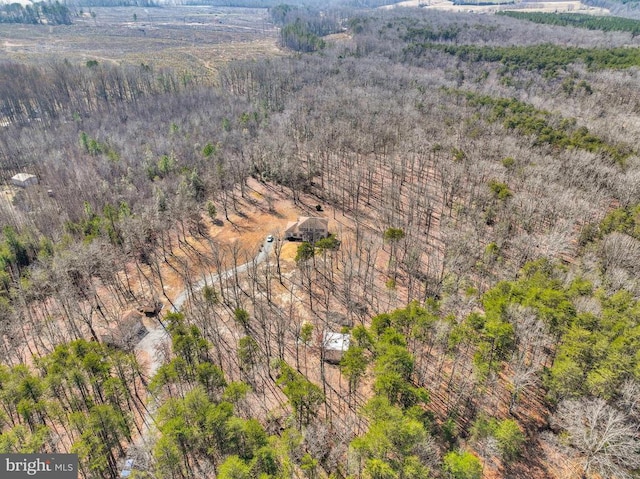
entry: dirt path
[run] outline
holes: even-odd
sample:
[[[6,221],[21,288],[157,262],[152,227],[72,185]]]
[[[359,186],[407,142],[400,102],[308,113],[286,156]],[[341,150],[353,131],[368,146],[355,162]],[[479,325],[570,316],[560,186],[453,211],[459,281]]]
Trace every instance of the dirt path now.
[[[265,261],[272,249],[274,243],[265,240],[261,246],[260,251],[252,261],[220,273],[210,273],[192,286],[191,291],[187,288],[182,291],[173,302],[172,312],[179,312],[191,293],[201,290],[206,285],[214,284],[223,279],[227,279],[236,274],[242,274],[252,267]],[[167,349],[169,336],[165,326],[162,323],[149,332],[135,347],[136,353],[142,353],[149,358],[148,373],[149,378],[153,377],[165,360],[165,353]],[[158,406],[153,398],[149,403],[143,419],[141,434],[135,439],[130,448],[125,461],[131,459],[135,461],[140,453],[150,450],[154,437],[155,424],[152,417]]]

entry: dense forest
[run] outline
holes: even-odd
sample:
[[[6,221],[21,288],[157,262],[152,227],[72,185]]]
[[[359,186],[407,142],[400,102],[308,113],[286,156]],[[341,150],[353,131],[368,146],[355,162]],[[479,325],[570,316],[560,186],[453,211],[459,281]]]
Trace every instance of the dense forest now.
[[[69,60],[37,65],[13,61],[0,64],[0,175],[2,179],[0,254],[0,452],[77,452],[83,478],[115,478],[126,457],[136,459],[132,477],[425,479],[430,478],[633,478],[640,470],[640,300],[640,156],[639,40],[633,27],[610,28],[607,22],[555,21],[528,15],[468,15],[417,9],[315,11],[312,7],[274,6],[268,20],[280,26],[280,57],[228,62],[212,81],[151,62],[134,65]],[[290,208],[299,215],[327,217],[333,235],[313,243],[286,243],[278,226]],[[168,339],[152,351],[116,343],[104,333],[124,328],[133,310],[148,313],[149,335]],[[245,247],[241,240],[256,209],[268,220],[260,231],[277,236],[265,261],[251,261],[264,236]],[[326,333],[348,335],[349,346],[337,360],[327,353]],[[39,183],[23,189],[9,185],[19,171],[36,175]]]
[[[338,7],[365,8],[375,8],[396,3],[394,0],[291,0],[284,3],[279,0],[180,0],[176,1],[158,0],[67,0],[63,3],[67,6],[76,8],[89,7],[119,7],[128,6],[151,7],[174,5],[192,5],[219,7],[258,8],[275,8],[284,5],[299,7],[310,8],[317,10]]]
[[[500,15],[504,15],[527,20],[537,23],[567,26],[571,26],[593,30],[612,31],[627,31],[637,35],[640,30],[640,21],[627,18],[612,16],[598,16],[575,13],[553,13],[531,12],[503,11],[496,14]]]
[[[71,24],[71,14],[68,7],[56,1],[57,2],[36,2],[32,4],[22,5],[19,3],[13,3],[4,5],[0,5],[0,23],[17,23],[38,24],[61,25],[67,25]]]

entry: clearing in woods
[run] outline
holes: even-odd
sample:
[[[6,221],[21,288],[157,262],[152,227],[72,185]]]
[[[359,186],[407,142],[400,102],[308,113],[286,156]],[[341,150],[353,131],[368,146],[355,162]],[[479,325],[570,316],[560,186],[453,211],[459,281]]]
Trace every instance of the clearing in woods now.
[[[277,46],[277,29],[269,20],[267,9],[195,6],[179,6],[158,8],[125,7],[93,8],[72,18],[73,25],[48,26],[44,25],[0,24],[0,61],[11,60],[24,63],[43,64],[56,60],[83,64],[90,60],[107,63],[139,66],[143,64],[158,68],[169,67],[195,75],[202,79],[213,80],[219,67],[232,60],[250,59],[281,54]]]

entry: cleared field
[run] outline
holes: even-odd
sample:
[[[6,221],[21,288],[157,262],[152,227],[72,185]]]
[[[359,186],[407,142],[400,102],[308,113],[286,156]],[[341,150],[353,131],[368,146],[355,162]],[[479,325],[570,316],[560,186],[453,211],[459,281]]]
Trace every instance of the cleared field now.
[[[113,8],[93,8],[89,11],[79,11],[73,18],[73,25],[63,26],[0,24],[0,61],[16,61],[30,63],[46,63],[56,59],[83,64],[88,60],[138,65],[142,63],[157,67],[168,66],[206,76],[213,75],[217,66],[233,59],[245,59],[280,53],[276,45],[277,29],[269,22],[267,9],[257,9],[179,6],[158,8],[125,7]]]

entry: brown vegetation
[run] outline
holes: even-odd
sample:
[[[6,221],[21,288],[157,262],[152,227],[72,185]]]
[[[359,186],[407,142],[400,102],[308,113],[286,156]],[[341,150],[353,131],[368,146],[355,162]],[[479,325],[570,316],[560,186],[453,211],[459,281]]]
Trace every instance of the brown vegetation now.
[[[57,39],[74,39],[55,55],[75,54],[75,61],[37,65],[43,53],[12,29],[4,50],[13,62],[1,67],[0,176],[7,182],[17,171],[37,174],[40,184],[12,191],[0,205],[3,233],[0,245],[1,385],[5,437],[30,437],[43,452],[72,444],[80,452],[84,477],[112,477],[128,443],[146,477],[232,477],[228,471],[319,477],[427,477],[458,477],[458,467],[484,470],[484,477],[628,477],[638,468],[637,353],[639,193],[637,67],[594,70],[557,52],[527,63],[538,39],[587,49],[639,44],[629,32],[608,33],[529,24],[511,18],[404,10],[344,13],[346,33],[332,37],[324,50],[310,55],[275,55],[275,30],[260,10],[236,17],[229,11],[167,8],[128,18],[132,9],[106,9],[55,31]],[[143,323],[160,339],[133,359],[109,349],[95,349],[114,369],[104,370],[83,355],[119,325],[128,310],[150,310]],[[67,404],[55,409],[55,359],[72,357],[101,380],[83,383],[78,402],[59,376]],[[309,245],[281,240],[286,224],[301,215],[326,217],[334,237]],[[338,365],[327,363],[321,338],[329,331],[352,333],[352,356]],[[441,46],[497,46],[517,44],[517,60],[453,52]],[[100,436],[107,449],[98,455],[86,422],[99,419],[115,426]],[[252,262],[268,234],[275,237],[271,253],[260,263]],[[89,52],[105,30],[118,40],[107,49]],[[158,300],[165,306],[157,319],[151,310]],[[4,449],[25,450],[17,438]],[[279,465],[275,473],[268,468],[268,455]],[[250,61],[261,51],[271,58]]]

